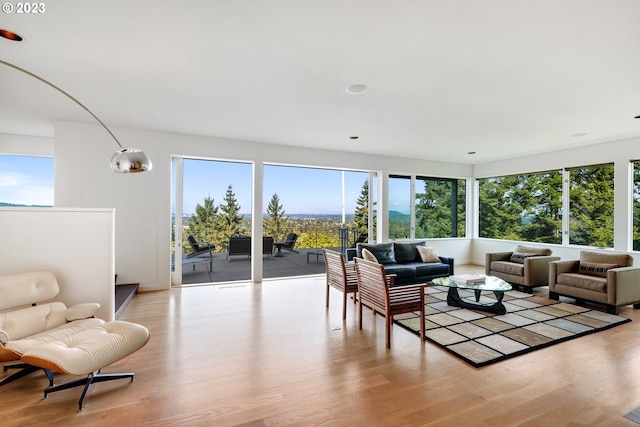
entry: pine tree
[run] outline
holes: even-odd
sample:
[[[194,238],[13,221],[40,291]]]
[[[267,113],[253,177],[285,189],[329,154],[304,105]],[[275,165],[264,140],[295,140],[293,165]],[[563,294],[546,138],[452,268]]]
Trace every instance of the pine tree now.
[[[187,228],[183,234],[183,248],[190,248],[188,241],[188,235],[193,235],[198,242],[211,242],[215,244],[218,251],[222,250],[218,240],[217,226],[218,216],[218,208],[214,203],[214,198],[206,197],[202,205],[198,203],[196,206],[195,212],[191,217],[188,223]]]
[[[283,241],[291,226],[291,222],[287,216],[285,216],[285,212],[277,194],[278,193],[274,193],[267,207],[266,212],[268,217],[263,220],[264,236],[272,236],[276,242]]]
[[[231,185],[229,185],[224,197],[224,203],[220,205],[217,225],[220,232],[221,237],[224,242],[228,241],[229,237],[246,233],[243,223],[244,216],[239,213],[241,207],[238,203],[234,192]]]
[[[369,198],[369,187],[368,180],[365,181],[361,189],[360,195],[356,201],[356,205],[354,215],[354,220],[357,230],[361,233],[368,233],[369,213],[369,208],[368,204]]]

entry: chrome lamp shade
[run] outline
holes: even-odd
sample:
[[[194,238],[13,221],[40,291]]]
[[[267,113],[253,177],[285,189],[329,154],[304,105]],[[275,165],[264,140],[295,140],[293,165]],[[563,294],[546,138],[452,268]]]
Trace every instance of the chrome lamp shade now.
[[[152,169],[152,164],[150,158],[141,150],[133,148],[123,148],[123,149],[116,151],[111,158],[111,168],[114,173],[135,173],[147,171]]]

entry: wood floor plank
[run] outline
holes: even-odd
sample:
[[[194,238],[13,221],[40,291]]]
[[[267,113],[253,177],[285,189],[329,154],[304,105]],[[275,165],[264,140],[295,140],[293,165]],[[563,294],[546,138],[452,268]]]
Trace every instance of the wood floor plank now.
[[[119,318],[140,323],[150,328],[151,340],[142,350],[105,368],[103,372],[135,371],[135,380],[96,384],[90,389],[82,412],[76,410],[80,389],[61,391],[43,399],[46,377],[39,372],[0,388],[0,426],[46,425],[121,426],[399,426],[564,426],[579,425],[636,426],[622,416],[640,405],[640,346],[635,343],[640,333],[640,311],[628,306],[619,311],[633,322],[478,369],[428,343],[421,344],[416,336],[394,325],[391,350],[385,350],[384,319],[364,309],[363,330],[358,329],[356,304],[347,303],[347,319],[343,321],[339,294],[332,289],[330,309],[325,309],[324,278],[319,276],[251,284],[186,287],[166,291],[138,293]],[[457,272],[481,272],[479,266],[456,266]],[[72,377],[58,375],[57,384]],[[545,287],[535,292],[546,297]]]

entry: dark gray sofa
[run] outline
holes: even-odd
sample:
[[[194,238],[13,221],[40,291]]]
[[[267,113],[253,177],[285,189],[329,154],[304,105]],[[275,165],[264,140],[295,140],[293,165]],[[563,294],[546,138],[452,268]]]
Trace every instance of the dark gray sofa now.
[[[420,242],[397,242],[377,244],[358,243],[355,248],[347,249],[347,260],[352,261],[354,257],[362,258],[362,249],[366,248],[377,258],[378,262],[384,266],[386,275],[395,274],[395,285],[418,283],[425,283],[437,277],[445,277],[454,274],[454,258],[438,256],[441,262],[437,263],[423,263],[416,246],[426,246],[426,242],[422,241]]]

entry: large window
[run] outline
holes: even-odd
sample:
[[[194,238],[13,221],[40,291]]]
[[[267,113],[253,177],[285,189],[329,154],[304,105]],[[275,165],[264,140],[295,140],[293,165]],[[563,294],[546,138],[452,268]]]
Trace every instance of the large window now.
[[[0,155],[0,206],[52,207],[54,203],[54,158],[43,157],[8,155]]]
[[[464,237],[466,233],[466,181],[462,179],[454,179],[430,177],[415,177],[396,175],[389,175],[389,239],[410,239]],[[411,191],[414,184],[415,191]]]
[[[633,171],[633,242],[633,251],[640,251],[640,161],[632,161]]]
[[[459,179],[417,177],[416,182],[416,227],[415,238],[431,238],[464,237],[466,226],[466,195],[465,180]]]
[[[389,239],[409,239],[411,236],[411,177],[407,176],[391,175],[389,178],[388,192],[389,196],[389,209],[388,213],[389,217]]]
[[[562,171],[557,170],[548,172],[481,179],[479,181],[479,236],[487,238],[562,244]]]
[[[569,169],[570,190],[569,225],[569,244],[603,247],[613,247],[614,239],[614,166],[610,164]]]

